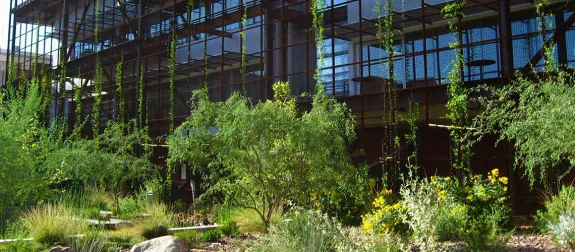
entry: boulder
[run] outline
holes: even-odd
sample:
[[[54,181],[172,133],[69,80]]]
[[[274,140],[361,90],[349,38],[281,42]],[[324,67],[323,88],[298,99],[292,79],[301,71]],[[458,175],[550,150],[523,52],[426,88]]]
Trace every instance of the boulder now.
[[[139,243],[135,245],[131,248],[130,252],[189,252],[190,250],[183,240],[173,236],[163,236],[149,240]]]

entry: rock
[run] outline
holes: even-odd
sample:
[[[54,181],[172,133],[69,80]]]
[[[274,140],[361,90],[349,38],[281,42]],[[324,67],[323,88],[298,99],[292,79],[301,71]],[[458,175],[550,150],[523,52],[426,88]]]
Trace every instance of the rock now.
[[[57,247],[50,249],[49,252],[73,252],[73,250],[69,247]]]
[[[131,248],[130,252],[186,252],[190,251],[184,241],[176,237],[172,236],[163,236],[153,239],[149,240],[139,243],[135,245]]]

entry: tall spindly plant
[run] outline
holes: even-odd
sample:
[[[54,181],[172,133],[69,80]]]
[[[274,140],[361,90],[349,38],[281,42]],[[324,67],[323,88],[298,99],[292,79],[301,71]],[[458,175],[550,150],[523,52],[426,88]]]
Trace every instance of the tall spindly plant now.
[[[454,41],[450,43],[450,48],[454,50],[455,54],[455,59],[451,61],[452,68],[448,76],[449,83],[447,87],[449,101],[448,99],[446,106],[448,113],[445,117],[451,121],[452,125],[449,127],[451,140],[451,162],[454,169],[460,171],[470,171],[471,143],[466,135],[470,125],[467,106],[468,98],[468,92],[464,84],[462,75],[464,71],[465,62],[463,54],[463,46],[461,42],[462,31],[458,21],[465,16],[461,9],[465,4],[465,0],[457,0],[456,2],[446,5],[442,10],[443,17],[449,20],[449,28],[454,37]]]

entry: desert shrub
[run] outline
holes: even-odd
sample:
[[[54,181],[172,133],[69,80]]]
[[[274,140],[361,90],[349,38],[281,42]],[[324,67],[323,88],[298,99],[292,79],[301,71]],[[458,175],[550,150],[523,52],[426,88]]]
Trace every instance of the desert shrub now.
[[[223,222],[220,227],[218,227],[219,232],[224,236],[228,236],[233,237],[239,234],[240,232],[239,228],[236,223],[236,222],[230,219]]]
[[[68,243],[73,235],[83,234],[88,228],[87,222],[77,217],[74,211],[70,208],[61,205],[45,204],[31,210],[24,214],[22,218],[22,222],[29,231],[36,242],[47,245],[64,244]]]
[[[175,233],[174,232],[174,236],[179,238],[181,239],[191,248],[197,245],[200,241],[200,237],[197,231],[193,230],[185,230],[183,231],[179,231]]]
[[[437,193],[434,186],[426,180],[419,181],[415,180],[407,183],[401,188],[400,193],[404,203],[405,211],[401,216],[403,221],[408,224],[413,234],[414,245],[423,251],[429,251],[436,250],[439,246],[438,242],[436,221],[438,217],[441,194]]]
[[[209,231],[202,232],[200,236],[202,241],[205,242],[216,242],[220,240],[221,236],[220,232],[217,230],[207,230]]]
[[[557,224],[551,224],[549,228],[553,236],[554,240],[559,246],[573,250],[575,250],[575,212],[568,212],[560,215]]]
[[[401,187],[399,199],[394,200],[390,191],[385,190],[375,199],[373,211],[363,216],[362,228],[368,233],[382,236],[390,234],[403,236],[411,234],[415,245],[420,249],[427,250],[438,249],[439,241],[465,241],[471,249],[498,249],[508,236],[511,229],[511,211],[507,203],[506,188],[507,178],[500,176],[498,169],[492,169],[485,179],[482,175],[478,175],[460,180],[447,177],[439,177],[433,176],[429,179],[408,181]]]
[[[575,187],[571,186],[563,186],[557,195],[547,195],[546,200],[544,204],[544,209],[538,211],[535,217],[538,228],[543,232],[550,232],[553,230],[549,227],[555,227],[559,222],[559,218],[562,214],[566,213],[575,212]]]
[[[296,209],[287,214],[280,225],[273,226],[270,233],[262,237],[258,243],[253,245],[253,250],[258,251],[333,251],[340,245],[343,239],[341,235],[341,227],[336,220],[318,212]]]

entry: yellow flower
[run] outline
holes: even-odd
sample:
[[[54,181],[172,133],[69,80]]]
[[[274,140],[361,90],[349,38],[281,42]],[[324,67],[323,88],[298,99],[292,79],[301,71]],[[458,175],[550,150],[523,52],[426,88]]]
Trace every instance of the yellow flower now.
[[[496,168],[492,170],[491,173],[494,177],[498,177],[499,175],[499,170],[500,169]]]
[[[394,210],[395,209],[396,210],[400,208],[400,205],[401,204],[397,203],[392,206]]]
[[[440,192],[439,190],[438,196],[440,200],[442,200],[446,198],[446,192],[445,190],[441,190]]]
[[[508,178],[506,177],[501,177],[500,176],[499,181],[505,185],[507,185],[508,181]]]
[[[448,176],[449,177],[445,177],[446,182],[447,181],[450,181],[451,178]]]
[[[379,196],[381,197],[376,198],[374,202],[374,207],[379,208],[384,206],[385,204],[385,200],[383,196]]]

